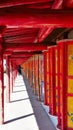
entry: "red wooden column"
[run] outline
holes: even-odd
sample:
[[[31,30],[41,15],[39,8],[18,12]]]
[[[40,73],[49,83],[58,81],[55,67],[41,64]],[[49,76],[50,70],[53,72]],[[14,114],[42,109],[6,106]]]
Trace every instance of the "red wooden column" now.
[[[47,80],[47,73],[46,75],[47,71],[47,67],[46,69],[47,63],[47,59],[46,61],[47,57],[46,52],[47,51],[43,52],[44,58],[44,104],[47,105],[47,101],[46,92]]]
[[[10,101],[10,71],[9,60],[9,56],[6,56],[6,70],[7,76],[7,80],[6,93],[6,100],[8,104]]]
[[[56,106],[55,99],[55,65],[54,52],[54,47],[50,47],[49,49],[48,47],[49,58],[48,56],[49,60],[48,58],[49,64],[49,80],[48,78],[49,82],[49,97],[50,95],[49,102],[50,108],[50,112],[53,116],[55,113],[55,104]]]
[[[44,101],[44,57],[42,53],[41,58],[41,100]]]
[[[26,70],[27,68],[26,74],[28,80],[28,60],[26,63]]]
[[[38,100],[40,100],[40,80],[39,77],[40,79],[39,74],[40,76],[39,72],[40,74],[39,67],[39,60],[40,62],[39,56],[41,55],[38,55]]]
[[[31,86],[33,86],[33,56],[31,59]]]
[[[36,93],[36,55],[34,55],[34,90],[33,91],[35,95]]]
[[[61,97],[62,94],[61,92],[62,90],[62,76],[61,78],[62,74],[62,62],[63,64],[62,57],[62,51],[60,46],[58,46],[58,128],[62,128],[61,127],[62,122],[61,124],[62,120],[61,122],[62,118],[61,115],[62,117],[62,101],[61,103],[62,99],[62,95]]]
[[[11,91],[13,92],[13,83],[14,85],[13,76],[13,63],[11,61],[12,71],[12,80],[11,78],[12,84],[12,89],[11,87],[12,90]]]
[[[3,78],[3,56],[1,48],[1,43],[0,46],[0,124],[3,124],[4,122],[4,91]]]
[[[57,69],[60,69],[59,60],[58,61],[59,57],[58,46],[54,46],[54,59],[55,57],[54,62],[55,62],[54,65],[55,63],[54,67],[55,71],[54,69],[55,76],[54,74],[54,79],[55,85],[54,83],[55,91],[55,105],[56,103],[55,108],[55,115],[57,115],[58,117],[59,112],[58,114],[58,109],[60,106],[61,105],[57,103],[61,103],[59,102],[60,98],[60,89],[58,84],[59,80],[58,72],[59,70]]]
[[[13,87],[12,74],[12,64],[10,59],[10,92],[13,92]]]
[[[32,88],[32,83],[33,71],[33,67],[32,56],[30,59],[30,85]]]
[[[34,67],[35,69],[35,60],[34,62],[35,59],[33,55],[33,92],[34,90],[35,79],[34,75],[35,75],[34,69],[35,71]]]

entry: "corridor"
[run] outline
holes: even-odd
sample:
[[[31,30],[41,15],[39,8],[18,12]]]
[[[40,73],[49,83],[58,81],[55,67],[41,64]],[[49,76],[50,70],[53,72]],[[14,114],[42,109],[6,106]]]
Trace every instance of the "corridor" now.
[[[37,101],[37,97],[33,95],[33,93],[32,89],[29,84],[28,80],[24,77],[25,78],[21,77],[23,76],[17,75],[17,77],[15,81],[15,84],[13,89],[13,93],[11,93],[10,99],[10,103],[6,103],[6,89],[5,92],[5,97],[4,95],[5,100],[4,103],[5,101],[4,116],[5,114],[4,125],[0,125],[0,130],[55,130],[55,128],[50,120],[48,116],[44,110],[40,102]]]

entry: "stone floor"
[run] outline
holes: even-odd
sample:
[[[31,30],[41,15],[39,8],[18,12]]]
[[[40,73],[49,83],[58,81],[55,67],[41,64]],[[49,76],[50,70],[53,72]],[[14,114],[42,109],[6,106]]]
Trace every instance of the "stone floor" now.
[[[13,88],[13,93],[11,93],[11,96],[10,103],[6,103],[6,89],[5,92],[5,108],[4,112],[5,116],[4,122],[6,123],[4,125],[0,125],[0,130],[56,130],[56,129],[50,119],[47,114],[43,108],[41,104],[41,102],[37,101],[37,96],[34,96],[33,93],[32,89],[29,84],[28,80],[25,77],[24,80],[22,76],[17,76],[15,83],[14,90]]]

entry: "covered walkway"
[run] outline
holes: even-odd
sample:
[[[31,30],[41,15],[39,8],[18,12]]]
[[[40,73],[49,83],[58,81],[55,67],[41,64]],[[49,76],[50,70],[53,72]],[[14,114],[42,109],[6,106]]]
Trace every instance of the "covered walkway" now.
[[[56,128],[60,130],[73,130],[73,0],[0,0],[0,130],[14,130],[18,129],[23,130],[53,130],[55,129],[49,118],[50,117],[54,118],[56,122]],[[24,78],[25,84],[24,84],[22,76],[18,76],[18,73],[21,73],[22,71],[26,78]],[[6,84],[4,87],[4,74],[6,74]],[[48,110],[48,114],[46,114],[43,107],[45,107],[45,105]],[[6,69],[5,70],[3,64],[5,60]],[[5,96],[4,94],[5,91]]]
[[[55,130],[55,128],[47,115],[42,106],[40,102],[38,102],[36,96],[33,95],[33,93],[32,89],[29,84],[28,80],[24,77],[24,81],[23,78],[23,77],[19,75],[17,75],[17,77],[15,81],[15,84],[13,89],[13,93],[11,93],[10,102],[11,103],[6,103],[6,100],[5,103],[5,109],[4,113],[5,115],[4,124],[6,125],[0,125],[0,130],[21,130],[19,129],[24,130]],[[5,96],[6,94],[6,89],[5,91]]]

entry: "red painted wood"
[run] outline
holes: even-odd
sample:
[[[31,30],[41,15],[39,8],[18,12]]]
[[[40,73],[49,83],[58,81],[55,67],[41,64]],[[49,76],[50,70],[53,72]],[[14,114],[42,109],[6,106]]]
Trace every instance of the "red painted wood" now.
[[[56,26],[52,25],[51,26],[47,28],[45,26],[44,28],[45,32],[43,33],[41,37],[39,37],[39,41],[43,41],[53,30],[55,27]],[[52,9],[58,9],[62,8],[62,6],[63,0],[55,0],[55,1],[52,6]],[[43,29],[40,31],[43,32]]]
[[[49,105],[47,103],[46,90],[47,80],[46,82],[47,78],[47,74],[46,76],[47,68],[47,52],[43,52],[44,60],[44,104],[47,105]]]
[[[3,124],[4,122],[4,84],[2,83],[4,83],[3,79],[4,81],[3,76],[3,55],[0,49],[0,124]]]
[[[43,28],[41,33],[43,34],[39,37],[39,42],[41,42],[52,32],[55,27],[53,26],[51,26],[48,28],[45,27],[45,31],[43,31]]]
[[[54,10],[44,9],[38,10],[40,9],[36,10],[38,9],[31,9],[31,10],[27,8],[12,8],[14,9],[7,8],[9,9],[4,10],[6,9],[0,9],[0,24],[6,25],[9,26],[25,27],[30,26],[28,27],[32,27],[36,26],[39,27],[51,25],[59,26],[64,27],[73,27],[73,10]]]
[[[2,0],[4,1],[0,1],[0,7],[2,8],[3,7],[7,7],[21,5],[30,5],[37,4],[42,3],[40,4],[47,2],[49,2],[47,3],[54,1],[52,0],[24,0],[26,1],[22,0],[21,1],[19,0],[11,0],[13,1],[6,0]]]
[[[45,46],[41,44],[42,45],[38,44],[32,44],[28,45],[30,44],[25,44],[23,45],[19,44],[18,46],[13,44],[14,45],[10,44],[12,45],[6,44],[5,51],[8,51],[19,52],[17,51],[22,52],[22,51],[24,52],[28,51],[26,52],[33,51],[40,51],[48,49],[47,48],[46,44]]]
[[[54,5],[53,3],[52,9],[61,9],[62,8],[63,0],[55,0]]]
[[[52,59],[51,60],[52,64],[51,62],[52,68],[52,76],[51,74],[52,78],[52,85],[51,83],[52,91],[52,99],[51,97],[52,101],[52,114],[55,115],[56,113],[56,109],[55,104],[56,106],[55,95],[56,95],[55,90],[56,92],[55,87],[55,59],[54,55],[55,57],[54,48],[53,46],[51,49],[51,57]]]
[[[64,8],[73,8],[73,0],[64,0]]]
[[[49,82],[49,88],[50,92],[49,90],[50,99],[48,100],[50,100],[49,104],[50,110],[50,114],[55,115],[56,113],[56,109],[55,104],[56,106],[55,94],[55,90],[56,92],[55,87],[55,59],[54,54],[55,56],[54,51],[54,47],[50,47],[49,49],[48,47],[48,51],[49,57],[48,56],[49,62],[49,80],[48,78]]]
[[[61,102],[61,98],[60,93],[61,89],[60,84],[60,80],[58,80],[58,125],[56,126],[60,127],[61,125],[61,110],[60,106]],[[58,45],[58,79],[60,79],[60,47]]]
[[[11,62],[12,70],[12,85],[11,92],[13,92],[13,87],[14,83],[13,78],[13,62]]]
[[[10,68],[9,61],[9,57],[7,55],[6,60],[6,70],[7,76],[7,80],[6,93],[6,100],[8,104],[10,101]]]

